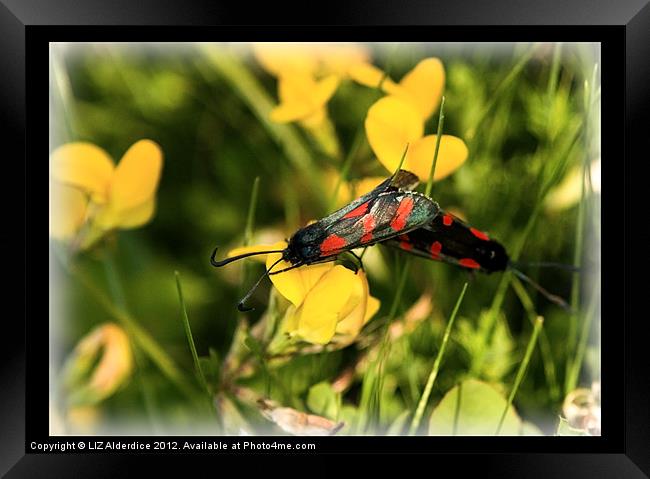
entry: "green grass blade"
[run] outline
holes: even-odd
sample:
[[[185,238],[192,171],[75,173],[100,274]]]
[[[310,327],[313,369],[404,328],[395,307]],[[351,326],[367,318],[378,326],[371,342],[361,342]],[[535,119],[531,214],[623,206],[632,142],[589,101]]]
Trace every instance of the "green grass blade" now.
[[[589,136],[591,131],[590,124],[590,116],[594,97],[597,66],[596,64],[592,75],[592,82],[585,81],[585,125],[583,137],[585,148],[585,154],[583,158],[581,181],[581,195],[578,207],[575,234],[575,243],[573,259],[573,265],[579,269],[581,264],[584,246],[584,234],[586,214],[586,204],[587,174],[590,181],[590,165]],[[574,374],[578,351],[575,356],[570,355],[576,348],[578,331],[581,276],[579,270],[573,273],[570,304],[573,312],[569,319],[569,328],[567,340],[567,352],[566,356],[564,393],[567,394],[575,388],[578,374]],[[590,321],[589,316],[585,316],[585,321]]]
[[[409,435],[413,435],[417,430],[419,426],[431,392],[441,364],[455,319],[466,292],[468,285],[466,281],[458,298],[449,321],[445,330],[442,342],[426,384],[418,404],[412,421],[409,430]]]
[[[540,315],[536,319],[531,337],[528,343],[526,351],[517,373],[513,387],[509,395],[507,403],[501,416],[496,430],[495,435],[499,434],[507,413],[510,408],[517,393],[520,385],[524,377],[539,335],[543,325],[544,320]]]
[[[197,376],[199,379],[201,385],[210,396],[210,390],[200,364],[189,320],[185,303],[181,284],[180,273],[175,270],[175,278],[181,311],[181,317],[189,346],[193,359]]]
[[[425,194],[426,196],[430,196],[433,184],[434,173],[436,168],[437,161],[442,133],[444,121],[444,112],[445,96],[442,96],[439,113],[439,116],[437,130],[437,135],[433,159],[426,187]]]
[[[258,198],[260,178],[261,177],[257,176],[253,183],[250,200],[245,229],[244,238],[244,246],[248,246],[251,242],[253,233],[255,218],[256,209]]]
[[[558,382],[556,369],[553,359],[553,355],[549,340],[545,329],[542,329],[539,338],[545,375],[550,389],[550,393],[552,401],[558,401],[560,398],[560,387]],[[532,327],[534,327],[537,316],[538,316],[535,310],[531,299],[518,277],[512,276],[512,286],[527,314]]]

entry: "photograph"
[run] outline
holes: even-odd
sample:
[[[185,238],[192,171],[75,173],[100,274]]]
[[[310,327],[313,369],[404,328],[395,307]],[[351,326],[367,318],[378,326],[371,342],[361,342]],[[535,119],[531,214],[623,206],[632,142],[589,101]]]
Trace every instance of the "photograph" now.
[[[597,42],[358,42],[180,42],[176,43],[53,42],[49,43],[49,436],[601,436],[601,417],[601,361],[601,44]]]

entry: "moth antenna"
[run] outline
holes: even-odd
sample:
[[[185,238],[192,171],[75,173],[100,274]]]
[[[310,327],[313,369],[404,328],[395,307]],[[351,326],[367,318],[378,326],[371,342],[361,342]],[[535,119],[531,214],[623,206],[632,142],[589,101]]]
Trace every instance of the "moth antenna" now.
[[[239,302],[237,308],[241,312],[245,312],[254,310],[254,308],[250,308],[245,306],[246,301],[249,299],[260,284],[263,279],[269,275],[272,268],[276,266],[284,258],[280,258],[275,262],[264,272],[253,286]]]
[[[568,312],[573,312],[571,308],[567,302],[562,298],[549,292],[536,282],[522,272],[512,266],[510,269],[516,276],[530,285],[534,288],[550,301],[559,306],[563,309]]]
[[[254,252],[246,253],[242,254],[219,261],[217,262],[215,258],[219,247],[215,247],[210,260],[212,266],[217,267],[221,267],[226,265],[237,260],[252,256],[271,253],[283,253],[285,250],[275,250]]]

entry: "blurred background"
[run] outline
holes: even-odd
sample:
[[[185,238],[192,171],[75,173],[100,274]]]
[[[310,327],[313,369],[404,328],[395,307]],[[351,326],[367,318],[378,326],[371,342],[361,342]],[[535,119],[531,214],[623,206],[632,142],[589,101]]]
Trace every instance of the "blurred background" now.
[[[284,358],[269,358],[255,326],[268,323],[276,298],[270,281],[264,281],[250,300],[257,310],[242,315],[235,304],[264,270],[254,260],[215,270],[208,260],[216,245],[221,254],[245,244],[273,244],[353,199],[363,181],[388,177],[392,173],[376,156],[363,128],[369,108],[387,93],[343,75],[326,102],[326,121],[274,121],[273,110],[286,99],[277,91],[281,76],[251,44],[51,44],[50,151],[75,142],[88,142],[104,150],[116,165],[135,143],[145,138],[156,143],[163,159],[155,189],[155,212],[137,227],[108,227],[93,243],[83,244],[52,234],[50,266],[51,434],[316,434],[488,434],[498,422],[510,434],[600,434],[599,194],[600,190],[599,46],[588,44],[369,44],[350,47],[396,83],[424,59],[438,57],[444,68],[444,133],[464,140],[468,157],[433,185],[431,196],[442,206],[499,241],[522,262],[554,262],[582,267],[580,275],[564,269],[528,267],[523,270],[546,289],[568,301],[573,309],[568,313],[507,273],[472,275],[450,265],[419,258],[410,259],[403,289],[395,298],[407,254],[380,245],[369,248],[363,259],[371,295],[380,301],[380,309],[351,343],[341,347],[324,346],[289,352]],[[417,425],[412,423],[464,283],[469,282]],[[475,403],[462,409],[463,419],[448,430],[461,391]],[[425,135],[437,133],[438,108],[424,122]],[[543,317],[542,329],[533,329],[537,317]],[[299,429],[300,417],[314,429]],[[381,348],[387,336],[391,348]]]

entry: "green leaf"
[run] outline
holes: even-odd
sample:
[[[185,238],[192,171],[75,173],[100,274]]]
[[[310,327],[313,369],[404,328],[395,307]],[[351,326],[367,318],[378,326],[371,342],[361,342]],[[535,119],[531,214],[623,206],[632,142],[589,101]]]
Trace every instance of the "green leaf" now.
[[[515,348],[515,343],[507,326],[505,315],[501,312],[497,313],[497,318],[494,324],[494,328],[488,343],[487,342],[490,318],[490,311],[486,309],[480,312],[478,323],[475,327],[473,321],[463,318],[459,320],[454,338],[466,351],[473,362],[481,358],[480,362],[475,368],[477,374],[491,381],[499,381],[505,377],[517,363],[517,359],[513,355]]]
[[[323,381],[311,387],[308,392],[307,401],[308,408],[315,414],[326,417],[330,419],[336,419],[339,411],[337,393],[333,390],[331,385],[327,382]]]
[[[434,410],[430,418],[429,435],[494,435],[496,431],[501,415],[507,404],[506,398],[493,387],[484,382],[473,379],[469,379],[452,388],[443,398]],[[514,408],[510,406],[505,418],[499,435],[519,435],[521,427],[521,421]]]

